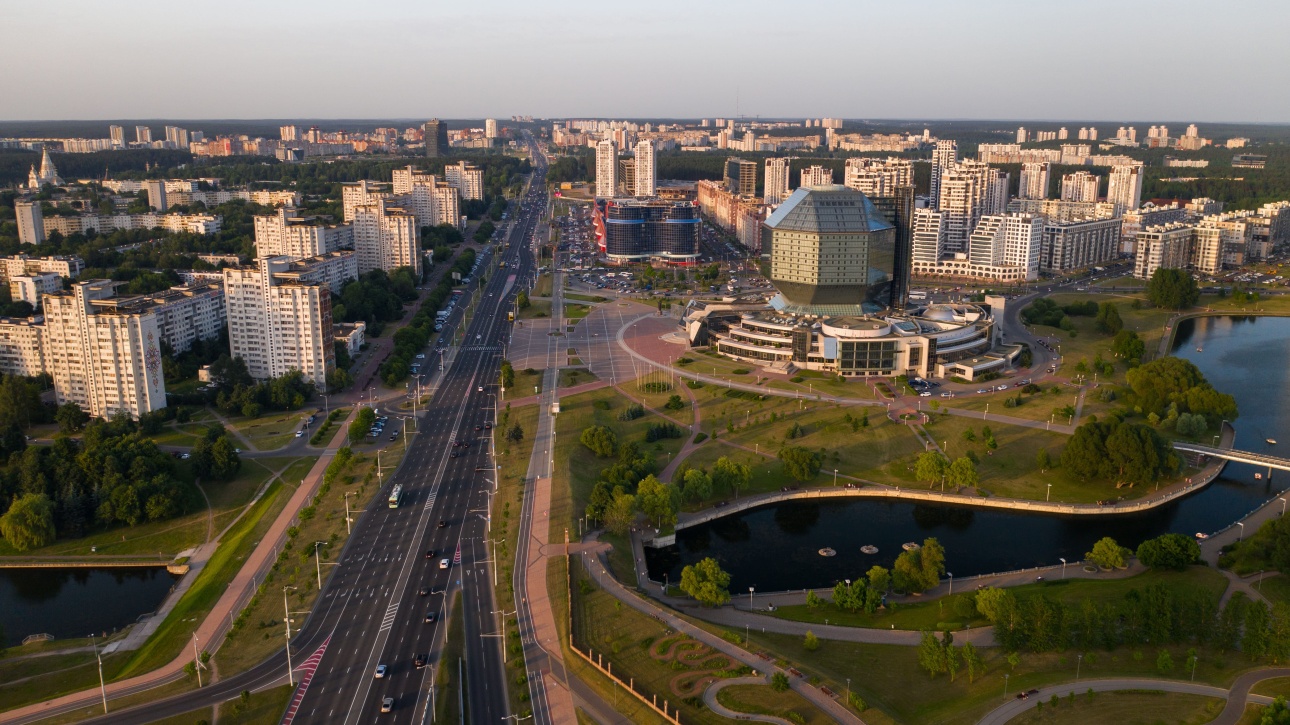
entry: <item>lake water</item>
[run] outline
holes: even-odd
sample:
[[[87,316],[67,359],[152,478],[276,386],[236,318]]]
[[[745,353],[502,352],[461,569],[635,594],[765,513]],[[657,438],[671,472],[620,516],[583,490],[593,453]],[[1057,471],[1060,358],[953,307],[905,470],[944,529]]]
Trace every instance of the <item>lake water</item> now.
[[[47,633],[58,639],[107,634],[135,622],[139,616],[154,611],[177,580],[162,567],[131,567],[127,568],[80,568],[0,569],[0,625],[3,629],[6,645],[14,645],[30,634]]]
[[[731,592],[772,591],[829,586],[842,579],[857,577],[876,563],[890,568],[905,542],[936,536],[947,550],[947,570],[959,577],[1080,560],[1096,540],[1107,535],[1130,547],[1165,532],[1188,534],[1221,530],[1290,486],[1290,473],[1277,472],[1271,479],[1255,480],[1254,474],[1263,470],[1243,464],[1229,464],[1220,478],[1198,494],[1142,514],[1102,517],[1037,515],[998,510],[869,501],[799,501],[761,507],[678,532],[676,546],[645,551],[651,579],[679,581],[681,568],[711,555],[732,575]],[[1193,361],[1217,389],[1235,396],[1241,414],[1236,423],[1236,448],[1290,457],[1290,414],[1284,401],[1290,400],[1290,318],[1217,317],[1186,320],[1179,327],[1173,353]],[[835,557],[824,558],[816,552],[826,545],[838,551]],[[877,545],[879,553],[871,556],[860,553],[861,545]],[[1278,446],[1267,445],[1265,438],[1278,439]]]

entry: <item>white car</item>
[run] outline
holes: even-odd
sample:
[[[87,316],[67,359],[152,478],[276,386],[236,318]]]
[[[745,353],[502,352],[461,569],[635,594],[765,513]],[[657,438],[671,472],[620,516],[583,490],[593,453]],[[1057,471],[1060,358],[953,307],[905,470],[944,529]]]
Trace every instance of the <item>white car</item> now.
[[[425,359],[426,355],[423,353],[416,355],[416,359]]]
[[[450,565],[449,559],[444,558],[439,561],[439,568],[444,570],[449,569]]]
[[[381,664],[376,667],[374,674],[374,679],[380,679],[384,678],[387,672],[387,665]]]

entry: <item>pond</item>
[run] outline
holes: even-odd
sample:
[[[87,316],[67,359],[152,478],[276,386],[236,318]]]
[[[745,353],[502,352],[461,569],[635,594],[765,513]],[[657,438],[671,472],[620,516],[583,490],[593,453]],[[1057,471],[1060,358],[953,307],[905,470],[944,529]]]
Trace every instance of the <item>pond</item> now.
[[[711,555],[732,575],[731,592],[774,591],[830,586],[841,579],[857,577],[876,563],[890,568],[904,543],[936,536],[947,550],[947,570],[959,577],[1081,560],[1097,539],[1107,535],[1130,547],[1162,533],[1211,533],[1229,525],[1290,486],[1290,472],[1255,480],[1259,468],[1231,463],[1217,481],[1197,494],[1142,514],[1100,517],[1039,515],[998,510],[861,500],[795,501],[749,510],[678,532],[676,546],[645,551],[651,579],[678,581],[682,567]],[[1290,318],[1260,317],[1208,317],[1182,321],[1176,336],[1173,353],[1193,361],[1217,389],[1234,395],[1238,404],[1236,448],[1290,457],[1290,415],[1283,401],[1289,400]],[[836,557],[822,557],[817,551],[824,546],[837,550]],[[878,554],[865,555],[859,549],[867,545],[878,546]]]
[[[162,567],[91,568],[6,568],[0,569],[0,625],[3,629],[6,645],[19,644],[27,635],[47,633],[58,639],[82,637],[110,633],[135,622],[140,615],[153,612],[163,600],[177,579]]]

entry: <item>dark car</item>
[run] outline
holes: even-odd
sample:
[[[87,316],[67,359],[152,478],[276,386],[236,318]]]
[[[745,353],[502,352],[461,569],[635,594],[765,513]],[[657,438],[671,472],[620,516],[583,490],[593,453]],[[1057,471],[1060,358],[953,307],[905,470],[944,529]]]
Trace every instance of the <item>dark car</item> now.
[[[430,592],[429,588],[425,587],[421,587],[418,591],[418,596],[429,596]]]
[[[438,523],[438,528],[445,528],[448,524],[446,520],[441,519]]]
[[[426,559],[432,559],[436,553],[434,549],[427,549],[425,556]]]
[[[414,659],[414,666],[417,670],[425,667],[427,663],[428,658],[426,654],[417,654]]]
[[[433,623],[436,621],[437,617],[435,612],[431,611],[426,613],[424,622],[429,623]]]

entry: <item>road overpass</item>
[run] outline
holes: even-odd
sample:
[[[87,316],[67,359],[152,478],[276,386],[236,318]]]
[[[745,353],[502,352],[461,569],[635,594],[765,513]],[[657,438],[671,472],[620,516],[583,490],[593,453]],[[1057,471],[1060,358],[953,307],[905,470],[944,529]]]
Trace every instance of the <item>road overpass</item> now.
[[[1200,444],[1178,441],[1173,443],[1173,447],[1179,451],[1203,455],[1235,462],[1243,463],[1290,472],[1290,459],[1274,456],[1228,448],[1223,448]]]

